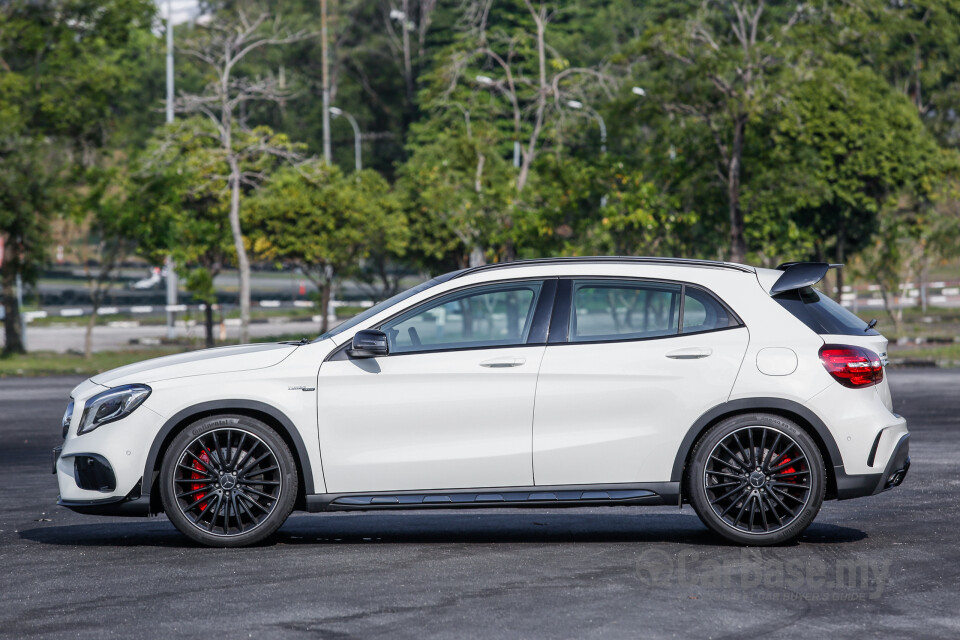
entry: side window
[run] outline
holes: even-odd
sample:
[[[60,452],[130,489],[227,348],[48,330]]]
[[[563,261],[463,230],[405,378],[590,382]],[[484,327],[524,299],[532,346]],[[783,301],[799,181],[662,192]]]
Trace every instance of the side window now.
[[[542,285],[541,281],[476,287],[450,294],[389,322],[382,327],[388,338],[388,348],[391,353],[399,353],[447,349],[518,345],[525,343],[529,334],[536,305]]]
[[[714,330],[737,326],[738,321],[730,312],[711,295],[701,290],[687,286],[685,292],[683,310],[683,333],[691,333]]]
[[[612,281],[574,281],[570,334],[570,342],[577,342],[603,340],[635,339],[673,335],[678,333],[681,286],[669,284],[638,282]]]

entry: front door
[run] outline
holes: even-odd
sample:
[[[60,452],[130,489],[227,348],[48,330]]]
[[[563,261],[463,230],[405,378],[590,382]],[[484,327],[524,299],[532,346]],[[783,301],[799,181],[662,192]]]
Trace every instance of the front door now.
[[[320,366],[318,384],[320,444],[327,491],[331,493],[374,491],[428,490],[533,485],[531,436],[537,375],[543,353],[552,294],[557,282],[536,280],[480,285],[452,292],[421,304],[378,327],[388,335],[389,356],[351,360],[344,350]]]

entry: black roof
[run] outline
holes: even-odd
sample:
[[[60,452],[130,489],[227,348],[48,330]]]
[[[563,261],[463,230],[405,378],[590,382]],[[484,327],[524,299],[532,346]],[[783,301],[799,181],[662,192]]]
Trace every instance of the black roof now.
[[[589,257],[565,257],[534,259],[490,264],[464,269],[456,272],[455,278],[489,270],[517,267],[548,265],[612,263],[635,264],[655,264],[671,266],[683,266],[726,269],[749,273],[755,273],[753,268],[739,264],[719,261],[658,257],[604,256],[591,256]]]

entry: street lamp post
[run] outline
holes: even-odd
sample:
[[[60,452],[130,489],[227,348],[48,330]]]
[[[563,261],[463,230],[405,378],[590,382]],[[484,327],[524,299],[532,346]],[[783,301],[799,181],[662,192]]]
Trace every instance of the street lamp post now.
[[[520,168],[520,163],[521,150],[519,138],[519,113],[517,100],[515,94],[503,86],[503,83],[495,81],[493,78],[485,75],[478,75],[475,80],[482,85],[492,86],[498,89],[506,95],[510,99],[514,109],[515,130],[513,144],[513,164],[514,168]]]
[[[568,100],[567,106],[576,110],[584,110],[597,120],[600,129],[601,139],[601,156],[605,156],[607,151],[606,143],[607,139],[607,131],[604,119],[595,109],[576,100]],[[605,193],[601,198],[600,203],[600,207],[605,207],[607,203],[607,197]]]
[[[354,117],[350,114],[337,107],[331,106],[328,111],[334,116],[345,116],[353,128],[354,134],[355,158],[355,169],[358,173],[362,170],[361,153],[361,134],[357,123]]]
[[[576,110],[584,110],[597,120],[600,129],[601,139],[601,155],[605,155],[607,150],[606,148],[607,132],[604,120],[600,114],[590,106],[586,105],[579,101],[575,100],[567,100],[567,106]]]
[[[167,0],[166,49],[166,122],[169,124],[174,122],[174,50],[173,17],[173,0]],[[174,262],[171,254],[166,257],[167,266],[166,283],[166,300],[168,308],[166,315],[166,337],[171,340],[175,338],[175,312],[169,308],[177,304],[178,285]]]

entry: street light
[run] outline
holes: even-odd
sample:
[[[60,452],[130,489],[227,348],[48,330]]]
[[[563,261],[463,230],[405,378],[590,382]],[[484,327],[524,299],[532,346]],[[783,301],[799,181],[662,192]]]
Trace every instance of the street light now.
[[[602,117],[597,111],[590,107],[585,105],[581,102],[576,100],[568,100],[566,104],[569,107],[576,110],[585,110],[597,120],[600,129],[601,137],[601,153],[605,154],[607,149],[606,148],[607,132],[604,119]]]
[[[494,86],[503,92],[510,99],[514,109],[515,131],[514,137],[513,164],[514,168],[520,168],[520,162],[519,121],[519,110],[515,94],[505,87],[501,83],[486,75],[476,75],[476,81],[481,84],[488,86]]]
[[[354,132],[355,152],[355,169],[358,173],[362,170],[361,155],[361,134],[357,123],[352,115],[335,106],[331,106],[329,109],[329,113],[336,117],[343,116],[347,118],[352,127]]]
[[[601,139],[601,155],[605,155],[607,150],[606,146],[607,132],[604,119],[598,112],[591,107],[584,105],[581,101],[571,99],[566,102],[567,106],[576,110],[585,110],[597,120],[600,129]],[[600,204],[601,207],[605,207],[607,203],[607,197],[605,194],[601,197]]]
[[[173,20],[173,0],[167,0],[166,45],[166,122],[169,124],[174,122],[174,45]],[[166,301],[167,305],[166,320],[166,335],[168,340],[174,339],[176,335],[176,313],[169,308],[177,304],[178,290],[177,276],[172,255],[168,254],[166,258],[167,273],[166,278]]]

